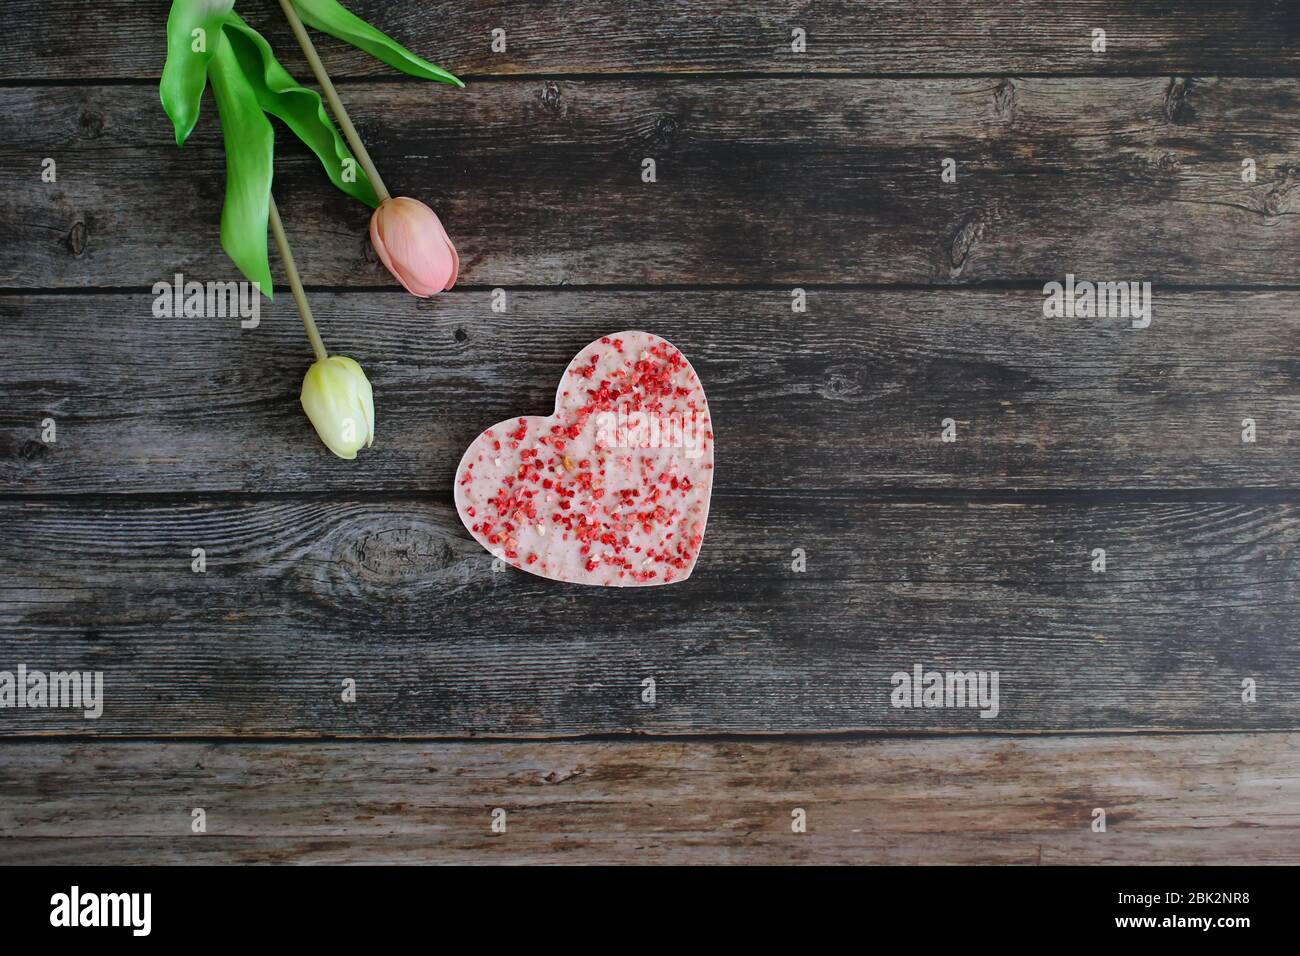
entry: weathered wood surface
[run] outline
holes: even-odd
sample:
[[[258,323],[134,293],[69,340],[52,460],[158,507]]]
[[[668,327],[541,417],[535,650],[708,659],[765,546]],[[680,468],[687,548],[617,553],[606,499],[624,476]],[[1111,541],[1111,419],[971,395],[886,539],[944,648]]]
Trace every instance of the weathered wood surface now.
[[[42,862],[55,858],[93,864],[149,862],[258,863],[802,863],[1058,864],[1063,863],[1299,863],[1300,859],[1300,734],[1227,735],[797,742],[579,742],[532,744],[397,743],[373,744],[35,743],[9,746],[0,785],[0,863]],[[205,809],[207,833],[192,834],[192,809]],[[791,832],[793,809],[806,811],[807,833]],[[491,833],[491,813],[506,810],[506,832]],[[1106,810],[1106,833],[1091,831],[1095,808]]]
[[[495,83],[462,92],[420,85],[364,83],[347,87],[346,97],[390,186],[433,204],[460,247],[464,285],[816,283],[962,283],[1061,279],[1068,272],[1099,280],[1151,280],[1159,284],[1295,284],[1300,209],[1300,80],[1143,78],[993,79],[623,78]],[[7,144],[0,172],[0,286],[15,288],[147,287],[177,270],[202,280],[237,278],[217,239],[225,168],[211,102],[191,143],[177,150],[153,85],[0,89],[0,138]],[[311,285],[393,287],[366,242],[367,209],[335,190],[303,147],[282,130],[276,189],[301,268]],[[41,160],[58,162],[58,183],[40,182]],[[957,183],[939,181],[944,157],[958,161]],[[642,183],[642,160],[655,158],[657,183]],[[1257,182],[1241,182],[1246,157],[1257,162]]]
[[[153,318],[151,294],[0,296],[7,353],[0,374],[0,491],[34,493],[148,492],[447,491],[460,454],[483,428],[514,414],[549,414],[564,366],[583,345],[605,334],[638,327],[664,335],[683,349],[703,376],[718,437],[718,490],[726,495],[748,489],[844,492],[896,488],[966,489],[1295,487],[1300,447],[1300,292],[1155,293],[1151,327],[1136,330],[1124,319],[1044,319],[1040,290],[809,291],[807,313],[793,314],[788,289],[618,292],[510,291],[505,315],[492,312],[490,291],[456,292],[422,303],[402,293],[316,294],[312,300],[330,348],[361,360],[376,388],[378,442],[356,462],[334,460],[309,428],[296,398],[310,355],[289,295],[266,307],[257,330],[241,330],[237,318]],[[941,421],[957,422],[957,442],[941,442]],[[1242,443],[1242,420],[1256,419],[1256,442]],[[57,441],[41,441],[44,419],[56,421]]]
[[[11,734],[74,734],[540,736],[600,732],[682,733],[909,729],[1007,730],[1117,728],[1300,728],[1300,651],[1293,632],[1300,606],[1300,513],[1295,504],[1170,503],[1046,504],[863,502],[844,497],[715,497],[709,534],[693,578],[672,588],[619,591],[563,586],[512,570],[491,571],[491,557],[467,537],[450,505],[429,500],[255,499],[246,502],[68,501],[0,503],[0,659],[5,669],[104,671],[105,705],[98,721],[69,710],[0,709],[0,731]],[[973,709],[901,709],[890,706],[892,673],[924,669],[999,671],[999,714],[984,719]],[[191,572],[191,549],[206,549],[207,572]],[[1093,548],[1107,548],[1107,571],[1090,571]],[[356,680],[356,703],[342,703],[343,680]],[[807,571],[791,570],[794,548],[806,550]],[[1241,701],[1245,677],[1259,688],[1255,703]],[[656,681],[656,701],[642,700],[645,678]]]
[[[773,0],[677,0],[632,5],[623,0],[571,0],[562,4],[507,0],[490,4],[431,3],[427,0],[350,0],[347,6],[425,56],[468,78],[492,74],[664,71],[710,71],[918,73],[1063,72],[1101,74],[1171,72],[1267,73],[1300,71],[1300,14],[1286,0],[1237,0],[1172,4],[1147,0],[1020,0],[1016,3],[927,0],[882,3]],[[164,61],[165,0],[103,0],[89,5],[68,0],[6,2],[6,45],[0,52],[0,79],[157,77]],[[238,8],[274,45],[288,67],[302,78],[309,75],[274,1],[244,2]],[[318,41],[329,68],[340,76],[391,75],[394,71],[323,34]],[[792,53],[792,28],[806,30],[807,52]],[[1093,29],[1107,31],[1106,53],[1092,52]],[[506,50],[492,52],[492,29],[506,29]]]
[[[248,332],[233,320],[153,318],[149,287],[179,271],[199,281],[237,278],[216,239],[225,168],[211,99],[192,143],[177,151],[157,98],[166,2],[7,2],[0,58],[0,329],[0,669],[102,670],[106,680],[103,718],[0,708],[0,862],[1181,862],[1300,862],[1298,563],[1300,144],[1300,8],[1268,0],[1179,5],[1111,0],[664,3],[634,10],[618,0],[450,5],[352,0],[356,11],[472,82],[464,92],[409,81],[328,37],[320,45],[389,184],[438,208],[462,252],[461,289],[428,303],[398,293],[366,242],[367,210],[335,192],[302,147],[280,129],[276,191],[328,342],[363,362],[379,394],[379,444],[356,464],[332,460],[307,428],[296,399],[308,355],[287,294]],[[547,413],[557,377],[575,350],[597,335],[639,325],[676,341],[704,376],[720,440],[712,526],[693,579],[667,590],[601,593],[493,569],[450,508],[449,481],[460,451],[483,426],[514,413]],[[1065,276],[1155,282],[1154,321],[1043,319],[1041,286]],[[999,671],[999,712],[891,708],[889,675],[912,668]],[[300,77],[307,74],[270,1],[240,4]],[[1190,736],[1005,737],[998,732],[1201,730]],[[557,741],[591,734],[756,735],[753,739]],[[821,739],[841,730],[963,733],[963,737]],[[246,737],[225,742],[109,741],[121,736]],[[207,808],[209,834],[189,834],[192,807]],[[793,286],[809,289],[809,312],[789,311]],[[490,311],[492,287],[509,288],[509,312]],[[491,835],[489,813],[507,807],[509,832]],[[789,832],[793,807],[809,811],[809,833]],[[958,443],[938,441],[944,417],[958,421]],[[807,30],[807,53],[789,51],[792,28]],[[491,28],[507,29],[507,52],[490,51]],[[940,183],[943,158],[958,161],[957,183]],[[40,182],[43,158],[58,162],[58,183]],[[1242,418],[1256,419],[1258,442],[1241,443]],[[207,549],[207,573],[189,570],[194,547]],[[656,159],[658,183],[641,182],[643,158]],[[1093,548],[1107,549],[1107,572],[1090,571]],[[1107,30],[1107,53],[1091,52],[1092,29]],[[56,420],[57,442],[40,441],[42,419]],[[382,741],[382,737],[531,739]],[[1110,832],[1089,830],[1100,805]]]

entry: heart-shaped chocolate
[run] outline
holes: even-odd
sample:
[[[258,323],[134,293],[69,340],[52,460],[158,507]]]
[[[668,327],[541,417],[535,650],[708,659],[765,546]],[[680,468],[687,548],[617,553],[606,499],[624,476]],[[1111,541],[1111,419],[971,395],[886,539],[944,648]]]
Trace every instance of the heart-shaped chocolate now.
[[[559,386],[553,415],[510,418],[487,429],[468,447],[456,471],[455,503],[466,529],[490,552],[524,571],[566,582],[619,587],[658,585],[684,581],[693,571],[705,532],[712,487],[714,453],[710,415],[702,384],[685,356],[669,342],[648,332],[628,331],[603,337],[582,349],[568,365]]]

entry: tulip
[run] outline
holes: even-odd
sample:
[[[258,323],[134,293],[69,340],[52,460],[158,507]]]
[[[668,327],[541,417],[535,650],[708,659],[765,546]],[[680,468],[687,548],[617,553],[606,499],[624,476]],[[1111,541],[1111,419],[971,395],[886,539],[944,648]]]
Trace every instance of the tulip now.
[[[315,359],[305,375],[300,397],[301,405],[322,441],[335,455],[348,460],[356,459],[358,449],[374,444],[374,405],[372,388],[359,364],[351,358],[339,355],[329,355],[318,330],[273,196],[269,199],[268,220]]]
[[[354,460],[360,447],[372,445],[374,436],[374,408],[372,388],[360,366],[352,359],[338,354],[313,362],[304,379],[301,394],[301,404],[324,444],[341,459]]]
[[[377,254],[385,266],[407,290],[418,297],[427,297],[453,287],[457,278],[459,263],[457,252],[434,211],[418,200],[402,197],[385,199],[371,216],[370,236]]]
[[[295,7],[295,0],[280,0],[281,6],[343,134],[380,201],[370,221],[370,235],[373,247],[384,265],[406,290],[418,297],[428,297],[453,287],[459,271],[458,254],[436,214],[425,203],[406,197],[392,197],[359,135],[318,54]],[[464,86],[459,80],[404,50],[400,63],[418,61],[421,65],[414,74]],[[369,52],[374,52],[371,47],[362,45]]]

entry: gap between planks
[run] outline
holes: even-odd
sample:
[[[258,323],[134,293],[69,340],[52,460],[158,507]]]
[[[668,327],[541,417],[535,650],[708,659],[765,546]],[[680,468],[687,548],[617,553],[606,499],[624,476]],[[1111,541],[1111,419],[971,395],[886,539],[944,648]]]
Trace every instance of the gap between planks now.
[[[20,736],[0,735],[0,749],[12,745],[85,744],[102,745],[151,743],[168,744],[306,745],[321,744],[412,744],[483,745],[575,743],[662,744],[728,744],[869,743],[895,741],[945,741],[963,738],[1011,740],[1021,738],[1034,740],[1127,737],[1199,737],[1233,735],[1285,735],[1300,732],[1300,723],[1292,727],[1260,728],[1227,727],[1215,728],[1108,728],[1027,730],[1023,728],[979,731],[938,728],[914,731],[847,729],[731,733],[727,732],[703,732],[669,733],[607,732],[586,734],[441,736],[421,735],[306,735],[116,734],[94,735],[37,732]]]

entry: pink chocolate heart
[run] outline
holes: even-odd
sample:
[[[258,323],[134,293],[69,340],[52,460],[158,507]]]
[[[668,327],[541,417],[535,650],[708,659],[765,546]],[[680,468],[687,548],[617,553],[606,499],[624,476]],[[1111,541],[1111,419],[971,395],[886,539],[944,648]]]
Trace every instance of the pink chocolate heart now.
[[[690,576],[699,553],[708,515],[713,475],[713,437],[707,402],[701,382],[684,355],[668,341],[644,331],[624,331],[590,343],[570,362],[560,382],[553,415],[510,418],[487,429],[468,447],[456,471],[455,502],[462,522],[483,547],[519,569],[555,580],[605,586],[646,586],[680,582]]]

